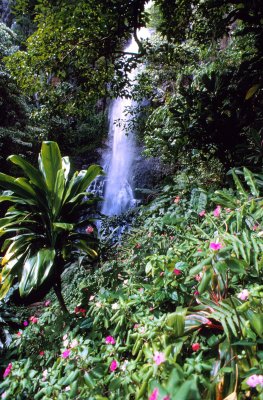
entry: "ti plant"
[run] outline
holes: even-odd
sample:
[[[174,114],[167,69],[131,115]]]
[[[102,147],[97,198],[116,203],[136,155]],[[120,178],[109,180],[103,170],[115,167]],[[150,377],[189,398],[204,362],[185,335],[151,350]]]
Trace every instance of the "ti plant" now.
[[[66,263],[74,251],[80,250],[91,257],[96,257],[96,241],[91,231],[86,233],[85,228],[90,220],[89,209],[97,200],[92,194],[87,193],[87,189],[93,180],[103,172],[99,165],[92,165],[85,171],[75,172],[71,177],[70,172],[70,163],[68,157],[62,157],[57,143],[47,141],[42,143],[41,151],[39,155],[38,168],[36,168],[21,157],[13,154],[7,159],[22,169],[24,177],[15,178],[0,172],[0,186],[4,191],[0,197],[0,202],[7,202],[12,203],[5,215],[0,221],[0,235],[5,239],[2,248],[4,255],[2,259],[2,268],[0,276],[0,299],[5,297],[14,282],[18,280],[20,294],[23,298],[44,285],[54,288],[62,309],[66,312],[66,307],[61,292],[61,275]]]

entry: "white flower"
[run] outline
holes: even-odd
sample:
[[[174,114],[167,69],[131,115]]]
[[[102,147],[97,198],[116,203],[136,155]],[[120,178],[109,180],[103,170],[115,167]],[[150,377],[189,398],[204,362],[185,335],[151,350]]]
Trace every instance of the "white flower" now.
[[[64,347],[68,347],[69,342],[68,338],[67,340],[64,340],[63,345]]]
[[[97,308],[101,308],[102,307],[102,303],[99,302],[95,303],[95,304]]]
[[[113,303],[112,305],[112,309],[115,310],[119,309],[120,307],[118,303]]]
[[[5,393],[4,391],[1,396],[2,399],[5,399],[7,395],[6,391]]]
[[[90,301],[94,300],[95,296],[96,295],[91,295],[89,298]]]
[[[63,340],[65,340],[69,337],[68,336],[66,333],[63,337]]]
[[[78,342],[75,338],[71,343],[70,346],[72,348],[76,348],[74,347],[78,346]]]
[[[48,371],[46,370],[48,369],[44,370],[42,374],[43,376],[43,381],[45,381],[46,380],[48,376]]]
[[[128,360],[125,360],[121,366],[120,369],[123,371],[125,371],[129,362]]]
[[[66,386],[64,390],[66,391],[70,391],[71,387],[70,389],[70,386],[67,386],[67,388]]]

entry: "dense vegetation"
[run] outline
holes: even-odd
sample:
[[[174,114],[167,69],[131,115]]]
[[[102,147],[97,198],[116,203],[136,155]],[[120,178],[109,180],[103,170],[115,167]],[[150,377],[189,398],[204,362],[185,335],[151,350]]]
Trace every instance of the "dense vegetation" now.
[[[144,11],[145,0],[83,0],[79,1],[18,0],[10,2],[16,23],[11,28],[0,23],[0,214],[1,269],[0,275],[0,396],[9,400],[42,399],[115,400],[119,399],[180,400],[263,400],[263,229],[262,119],[263,15],[261,0],[156,0],[148,11]],[[102,170],[97,164],[107,129],[107,111],[109,99],[118,95],[132,95],[138,106],[128,123],[136,127],[138,142],[144,145],[145,156],[158,156],[171,173],[160,185],[147,189],[144,204],[133,210],[131,229],[119,238],[108,229],[125,216],[104,220],[100,239],[94,222],[99,198],[85,190]],[[139,53],[124,55],[123,46],[133,32],[139,45]],[[74,172],[68,157],[61,157],[61,152],[90,165],[85,171]],[[137,83],[129,93],[128,71],[141,63]],[[142,41],[137,38],[136,30],[147,24],[153,30],[151,38]]]

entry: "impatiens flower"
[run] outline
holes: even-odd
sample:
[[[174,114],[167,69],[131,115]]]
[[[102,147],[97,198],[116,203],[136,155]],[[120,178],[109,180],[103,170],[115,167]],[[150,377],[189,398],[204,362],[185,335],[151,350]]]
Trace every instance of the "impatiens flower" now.
[[[62,358],[64,358],[64,359],[68,358],[70,354],[70,350],[65,350],[62,354]]]
[[[66,391],[70,391],[71,387],[70,389],[70,386],[66,386],[64,390]]]
[[[181,275],[182,273],[180,269],[175,268],[173,271],[173,273],[177,276]]]
[[[74,348],[78,346],[78,342],[77,339],[75,339],[71,342],[70,347],[70,348]]]
[[[25,327],[29,325],[28,321],[24,321],[23,324]]]
[[[63,340],[65,340],[69,337],[68,336],[66,333],[63,337]]]
[[[111,336],[107,336],[105,339],[106,344],[110,344],[114,345],[115,343],[115,339]]]
[[[10,373],[12,369],[12,363],[9,363],[7,367],[4,372],[3,377],[4,378],[6,378]]]
[[[243,289],[242,292],[240,292],[237,296],[240,300],[245,301],[248,299],[250,293],[249,292],[247,289]]]
[[[86,233],[89,234],[93,233],[94,229],[90,224],[86,229]]]
[[[145,290],[143,288],[139,288],[138,290],[139,292],[143,292]]]
[[[155,352],[153,358],[154,361],[156,365],[160,365],[161,363],[165,362],[165,357],[164,353],[156,351]]]
[[[158,398],[159,392],[158,388],[155,388],[151,394],[149,398],[149,400],[157,400]]]
[[[259,386],[263,387],[263,375],[259,375],[253,374],[255,375],[251,375],[247,380],[246,383],[251,387],[256,387],[257,385],[261,385]]]
[[[176,196],[174,200],[174,203],[178,204],[180,200],[180,196]]]
[[[195,352],[199,350],[201,346],[200,345],[199,343],[196,343],[192,344],[192,350]]]
[[[146,331],[144,326],[138,328],[139,333],[144,334],[145,332]]]
[[[200,217],[203,217],[206,213],[205,209],[204,211],[203,209],[199,214]]]
[[[220,208],[219,204],[213,212],[213,214],[215,217],[219,217],[221,212],[221,206]]]
[[[124,361],[121,367],[119,368],[123,371],[125,371],[129,362],[128,360],[124,360]]]
[[[201,282],[202,276],[201,278],[200,274],[196,274],[198,275],[195,275],[195,280],[199,282],[200,280]]]
[[[22,334],[21,330],[20,332],[19,330],[17,333],[17,337],[18,335],[20,337]]]
[[[102,303],[100,302],[96,302],[95,305],[97,308],[101,308],[102,307]]]
[[[222,244],[221,243],[211,242],[210,244],[210,248],[215,251],[217,251],[222,248]]]
[[[110,365],[110,371],[113,372],[118,368],[118,362],[115,360],[113,360]]]
[[[46,380],[48,376],[48,371],[46,370],[48,369],[44,370],[42,374],[43,376],[43,381],[45,381]]]
[[[161,400],[171,400],[170,397],[171,396],[166,395],[168,396],[166,396]]]
[[[194,296],[199,296],[200,292],[199,294],[199,291],[195,290],[197,291],[194,291]]]
[[[38,322],[38,318],[34,316],[32,316],[28,319],[34,324],[36,324]]]
[[[44,351],[40,351],[39,354],[40,356],[44,356],[45,352],[44,354]]]
[[[44,303],[45,307],[49,307],[51,303],[51,302],[52,301],[48,300]]]

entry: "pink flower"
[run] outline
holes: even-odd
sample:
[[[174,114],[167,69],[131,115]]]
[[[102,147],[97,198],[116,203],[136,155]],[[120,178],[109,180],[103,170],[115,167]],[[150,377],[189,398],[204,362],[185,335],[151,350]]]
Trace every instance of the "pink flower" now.
[[[90,224],[86,229],[86,233],[89,234],[93,233],[94,229]]]
[[[17,335],[19,338],[22,334],[22,332],[20,331],[19,332],[18,330]]]
[[[173,271],[173,273],[177,276],[181,275],[182,273],[180,269],[175,268]]]
[[[149,400],[157,400],[158,398],[159,391],[158,388],[155,388],[151,394],[149,398]]]
[[[225,211],[228,213],[232,212],[231,211],[231,209],[229,208],[225,208]]]
[[[62,354],[62,358],[64,358],[64,359],[68,358],[70,354],[70,350],[65,350]]]
[[[201,217],[205,216],[206,212],[207,211],[203,210],[199,213],[200,218]]]
[[[252,228],[253,231],[256,231],[259,227],[258,223],[257,225],[256,223]]]
[[[202,278],[198,273],[195,277],[195,280],[199,282],[200,282]]]
[[[202,249],[199,248],[198,250],[197,248],[197,252],[202,252]]]
[[[180,196],[176,196],[174,200],[174,203],[178,204],[180,200]]]
[[[161,273],[160,271],[160,276],[163,276],[164,275],[164,271],[162,271]]]
[[[26,328],[29,324],[28,321],[24,321],[23,324]]]
[[[10,373],[12,369],[12,363],[9,363],[7,367],[4,372],[3,377],[4,378],[6,378]]]
[[[73,339],[73,340],[70,345],[70,348],[74,348],[78,346],[78,343],[77,339]]]
[[[154,361],[156,365],[160,365],[161,363],[165,362],[165,357],[164,353],[156,351],[155,352],[153,358]]]
[[[38,322],[38,318],[34,316],[32,316],[28,319],[34,324],[36,324]]]
[[[135,246],[136,249],[137,247],[137,249],[141,248],[141,244],[139,243],[138,242]]]
[[[201,346],[200,345],[199,343],[196,343],[192,344],[192,350],[195,352],[199,350]]]
[[[221,212],[221,207],[218,205],[214,211],[213,212],[213,213],[215,217],[219,217]]]
[[[110,344],[114,345],[115,343],[115,339],[111,336],[107,336],[105,339],[106,344]]]
[[[211,242],[210,245],[210,249],[214,250],[215,251],[216,251],[222,248],[222,244],[221,243]]]
[[[248,299],[249,295],[249,291],[247,289],[243,289],[237,296],[240,300],[245,301]]]
[[[194,296],[199,296],[200,292],[199,294],[199,291],[195,290],[194,292]]]
[[[170,400],[170,396],[168,395],[164,397],[163,400]]]
[[[137,329],[141,326],[139,324],[135,324],[134,327],[134,329]]]
[[[50,306],[51,302],[52,301],[48,300],[44,303],[45,307],[46,307]]]
[[[39,354],[40,356],[44,356],[45,352],[44,354],[44,351],[40,351]]]
[[[1,396],[1,399],[6,399],[7,397],[7,392],[3,392]]]
[[[251,375],[247,380],[246,383],[251,387],[256,387],[257,385],[261,385],[259,386],[263,387],[263,375],[259,375],[253,374],[255,375]]]
[[[115,360],[113,360],[110,365],[110,371],[113,372],[118,368],[118,362]]]

